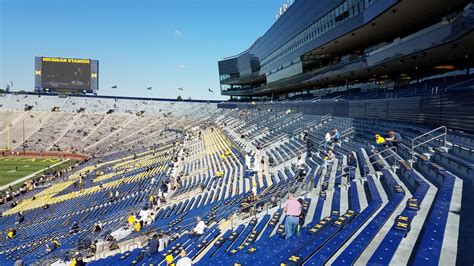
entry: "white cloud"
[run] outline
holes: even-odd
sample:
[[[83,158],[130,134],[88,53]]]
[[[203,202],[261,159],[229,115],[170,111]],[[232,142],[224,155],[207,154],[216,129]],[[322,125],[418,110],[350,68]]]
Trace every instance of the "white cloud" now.
[[[185,65],[183,64],[178,64],[177,67],[180,68],[185,68]]]
[[[181,30],[177,29],[173,32],[174,37],[175,36],[182,36],[183,34],[183,32]]]

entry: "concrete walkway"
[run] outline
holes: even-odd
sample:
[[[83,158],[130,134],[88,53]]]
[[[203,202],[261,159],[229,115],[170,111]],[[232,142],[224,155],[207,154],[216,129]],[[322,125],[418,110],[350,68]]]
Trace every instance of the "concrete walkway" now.
[[[21,178],[14,181],[1,187],[0,186],[0,191],[4,191],[4,190],[8,189],[9,186],[13,186],[17,184],[22,183],[32,178],[38,174],[48,169],[48,168],[45,168],[36,172]],[[49,168],[50,168],[54,167],[63,163],[69,161],[69,159],[65,159],[65,160],[52,165]]]

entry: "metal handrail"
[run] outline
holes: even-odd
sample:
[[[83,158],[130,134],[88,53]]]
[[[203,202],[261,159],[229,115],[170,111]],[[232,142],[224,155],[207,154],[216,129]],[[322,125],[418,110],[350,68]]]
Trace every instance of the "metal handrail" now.
[[[324,123],[323,122],[332,118],[331,114],[327,114],[323,116],[322,116],[320,120],[320,123]]]
[[[337,101],[342,98],[342,95],[338,95],[338,96],[332,98],[331,101]]]
[[[347,137],[345,136],[355,133],[355,128],[353,127],[351,127],[347,129],[342,131],[340,134],[342,139],[342,137]]]
[[[398,156],[397,149],[396,147],[390,147],[371,155],[366,158],[370,160],[369,161],[369,164],[373,166],[375,164],[379,162],[385,161],[386,163],[386,159],[396,156]],[[381,158],[377,160],[372,162],[370,159],[374,157],[382,154],[387,151],[391,151],[393,153],[391,154],[386,156]],[[366,166],[363,170],[364,170],[364,176],[368,175],[367,174],[367,165]],[[398,162],[396,159],[395,161],[395,166],[399,165],[398,164]]]
[[[316,102],[321,100],[321,96],[318,96],[314,98],[311,102]]]
[[[414,158],[415,152],[415,148],[416,148],[430,142],[434,140],[436,140],[444,136],[443,148],[444,147],[446,147],[447,141],[447,127],[445,126],[441,126],[418,136],[412,139],[411,142],[411,154],[412,158],[411,163],[410,161],[412,167],[413,165]],[[444,132],[427,140],[421,142],[415,145],[415,141],[423,137],[430,135],[435,132],[439,131],[441,130],[445,131]]]

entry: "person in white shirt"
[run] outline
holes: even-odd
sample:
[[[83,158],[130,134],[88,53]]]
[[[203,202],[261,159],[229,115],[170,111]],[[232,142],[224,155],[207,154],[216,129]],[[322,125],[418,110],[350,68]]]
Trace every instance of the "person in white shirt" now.
[[[163,233],[162,238],[163,239],[165,248],[168,247],[170,240],[169,236],[165,233]]]
[[[184,250],[185,249],[181,250],[180,256],[181,258],[177,261],[176,266],[192,266],[192,261],[187,255],[186,251]]]
[[[199,215],[197,218],[197,222],[198,222],[195,228],[188,233],[191,235],[203,235],[204,233],[205,228],[206,230],[206,225]]]
[[[324,140],[325,141],[324,144],[324,149],[326,152],[328,144],[330,143],[332,138],[331,137],[330,133],[328,132],[326,132]]]
[[[161,234],[159,235],[158,244],[159,242],[158,248],[158,252],[159,252],[163,251],[166,247],[165,242],[163,238],[163,235]]]
[[[253,186],[251,190],[254,196],[258,195],[257,194],[257,187],[255,186]]]

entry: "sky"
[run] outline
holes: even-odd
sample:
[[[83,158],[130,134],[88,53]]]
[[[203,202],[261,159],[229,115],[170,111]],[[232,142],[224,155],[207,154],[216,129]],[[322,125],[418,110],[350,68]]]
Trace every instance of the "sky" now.
[[[13,91],[23,90],[30,91],[34,89],[34,56],[86,58],[99,60],[99,95],[134,96],[175,98],[180,94],[183,98],[202,99],[227,99],[220,95],[217,61],[244,51],[276,21],[275,15],[284,0],[92,0],[0,0],[0,89],[13,82]],[[118,89],[112,89],[112,85],[117,85]],[[215,93],[208,92],[210,87]],[[145,90],[151,86],[152,90]],[[182,87],[183,91],[177,90]]]

